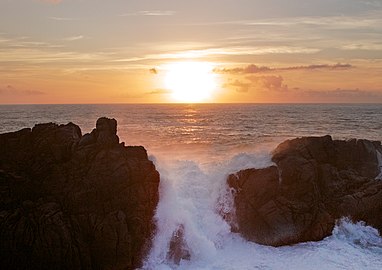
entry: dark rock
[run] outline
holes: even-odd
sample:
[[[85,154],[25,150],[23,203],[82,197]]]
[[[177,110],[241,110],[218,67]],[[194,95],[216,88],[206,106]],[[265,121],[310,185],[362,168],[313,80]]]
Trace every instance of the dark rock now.
[[[80,128],[72,123],[61,125],[50,123],[37,125],[32,129],[25,129],[12,133],[0,134],[0,269],[133,269],[140,266],[150,246],[150,241],[155,229],[153,218],[158,201],[159,175],[143,147],[126,147],[118,142],[116,119],[101,118],[97,122],[96,129],[82,137]]]
[[[308,241],[320,240],[331,234],[336,219],[346,216],[350,217],[354,220],[362,220],[382,231],[382,181],[375,179],[380,173],[380,161],[378,157],[382,151],[381,143],[364,140],[356,140],[344,141],[334,140],[329,136],[322,137],[308,137],[285,141],[274,150],[273,159],[276,165],[263,169],[248,169],[229,176],[228,185],[235,190],[234,201],[236,208],[236,220],[239,232],[248,239],[257,243],[276,246]]]
[[[169,246],[169,250],[167,255],[167,259],[177,265],[179,265],[179,264],[181,260],[190,260],[191,256],[190,251],[189,253],[189,248],[184,238],[184,225],[179,225],[178,229],[173,233]]]

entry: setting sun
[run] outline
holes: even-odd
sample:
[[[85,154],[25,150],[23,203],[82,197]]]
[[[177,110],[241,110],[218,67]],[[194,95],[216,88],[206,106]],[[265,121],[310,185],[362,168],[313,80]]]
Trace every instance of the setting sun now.
[[[166,67],[167,71],[165,78],[165,87],[171,91],[172,97],[176,102],[202,102],[207,101],[211,97],[217,86],[216,78],[216,74],[213,73],[213,66],[211,63],[201,62],[181,62],[170,64]]]

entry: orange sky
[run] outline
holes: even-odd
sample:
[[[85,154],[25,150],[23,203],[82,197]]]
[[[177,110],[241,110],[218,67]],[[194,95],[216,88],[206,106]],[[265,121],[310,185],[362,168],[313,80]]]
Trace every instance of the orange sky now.
[[[208,62],[214,67],[213,73],[218,85],[207,102],[321,102],[382,102],[382,2],[377,0],[325,0],[289,1],[229,0],[193,1],[157,0],[119,0],[113,1],[91,0],[31,0],[9,1],[0,1],[0,104],[27,103],[140,103],[173,102],[170,89],[166,89],[165,79],[169,70],[165,67],[174,62]]]

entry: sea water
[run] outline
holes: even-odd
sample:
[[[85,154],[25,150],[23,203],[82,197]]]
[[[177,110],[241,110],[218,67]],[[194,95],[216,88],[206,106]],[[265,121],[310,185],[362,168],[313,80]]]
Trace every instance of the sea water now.
[[[158,229],[152,243],[152,248],[144,263],[144,269],[382,269],[382,239],[374,228],[367,226],[362,222],[352,223],[345,217],[337,222],[332,235],[319,242],[310,242],[275,248],[246,241],[239,234],[231,232],[229,226],[221,217],[219,213],[233,209],[232,197],[226,191],[226,178],[228,174],[247,168],[262,168],[271,165],[271,152],[278,144],[286,139],[303,136],[319,136],[329,134],[338,139],[363,138],[373,140],[382,140],[382,105],[336,104],[329,105],[319,104],[292,105],[258,104],[203,104],[133,105],[121,104],[119,105],[10,105],[0,106],[0,133],[13,131],[39,123],[46,122],[66,123],[71,121],[79,125],[84,133],[91,131],[100,116],[115,117],[118,121],[118,136],[129,145],[144,145],[161,175],[160,192],[160,200],[155,217]],[[189,260],[182,260],[178,266],[167,259],[167,252],[172,235],[181,225],[184,229],[185,244],[191,256]]]

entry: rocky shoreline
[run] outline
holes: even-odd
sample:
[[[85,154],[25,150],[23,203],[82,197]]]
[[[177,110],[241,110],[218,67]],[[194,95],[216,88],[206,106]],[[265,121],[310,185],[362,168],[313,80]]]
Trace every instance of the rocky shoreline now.
[[[82,135],[81,129],[75,124],[58,125],[53,123],[41,124],[15,132],[0,134],[0,269],[134,269],[140,267],[151,246],[151,242],[156,230],[154,215],[159,199],[159,188],[160,176],[154,165],[148,158],[146,150],[141,146],[126,146],[118,141],[116,120],[103,117],[97,120],[96,127],[91,133]],[[232,230],[238,232],[246,239],[260,244],[276,246],[287,245],[308,241],[318,241],[331,234],[336,221],[344,216],[356,221],[363,221],[382,232],[382,149],[381,142],[354,139],[347,141],[334,140],[329,136],[299,138],[282,142],[273,152],[273,166],[260,169],[254,168],[240,171],[227,177],[227,184],[233,195],[235,208],[232,212],[221,214],[232,224]],[[167,259],[177,264],[183,259],[189,260],[191,256],[184,238],[185,227],[181,224],[169,243]]]

